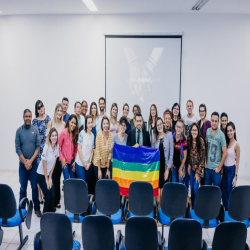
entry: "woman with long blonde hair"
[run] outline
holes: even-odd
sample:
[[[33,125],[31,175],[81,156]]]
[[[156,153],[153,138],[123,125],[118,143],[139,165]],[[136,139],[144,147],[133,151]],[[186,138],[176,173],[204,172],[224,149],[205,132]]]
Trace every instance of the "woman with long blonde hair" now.
[[[110,118],[109,116],[110,124],[110,131],[113,135],[117,133],[118,131],[118,124],[117,120],[118,112],[118,107],[116,103],[114,103],[111,105],[110,114]]]
[[[64,128],[65,128],[65,123],[63,120],[63,107],[61,103],[58,103],[55,108],[53,119],[48,123],[47,132],[46,130],[47,141],[48,143],[48,135],[51,129],[54,128],[56,129],[58,133],[58,138],[59,136]],[[56,163],[53,173],[53,180],[55,196],[54,201],[54,206],[55,208],[59,208],[61,207],[60,202],[61,197],[60,186],[61,173],[62,171],[59,159],[57,156]]]

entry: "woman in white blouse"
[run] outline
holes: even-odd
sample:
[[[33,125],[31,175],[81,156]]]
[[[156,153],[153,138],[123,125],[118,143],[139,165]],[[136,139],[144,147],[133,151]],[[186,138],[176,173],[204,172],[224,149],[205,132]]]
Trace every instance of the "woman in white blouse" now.
[[[78,178],[83,180],[87,182],[90,181],[86,177],[90,175],[88,175],[88,171],[90,171],[91,164],[94,150],[94,136],[92,132],[93,126],[93,121],[91,115],[87,115],[85,119],[85,124],[84,128],[79,135],[78,142],[78,150],[77,155],[75,161],[75,165],[77,176]]]
[[[50,212],[54,212],[54,188],[52,179],[52,175],[55,167],[57,157],[59,156],[58,141],[58,133],[56,129],[52,128],[49,133],[48,137],[48,141],[44,147],[43,152],[41,158],[41,160],[37,169],[37,182],[39,185],[44,195],[45,200],[44,205],[43,213]]]

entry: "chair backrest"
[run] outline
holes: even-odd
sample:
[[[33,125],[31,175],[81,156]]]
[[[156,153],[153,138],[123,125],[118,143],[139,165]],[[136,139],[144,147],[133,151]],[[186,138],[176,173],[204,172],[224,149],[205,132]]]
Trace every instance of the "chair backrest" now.
[[[13,191],[8,185],[4,184],[0,184],[0,218],[2,218],[3,219],[3,225],[7,223],[7,219],[10,218],[12,218],[16,213],[16,203]],[[6,223],[4,223],[5,220]]]
[[[215,219],[219,214],[220,209],[221,205],[221,191],[219,187],[215,186],[202,186],[198,188],[195,201],[195,208],[194,206],[195,213],[200,219],[207,220]]]
[[[244,250],[246,245],[247,229],[245,224],[241,222],[223,222],[216,227],[213,240],[212,246],[212,250],[220,250],[224,249],[231,250]]]
[[[73,244],[72,226],[70,221],[68,217],[67,216],[63,214],[51,213],[46,213],[42,215],[40,223],[41,229],[41,235],[42,249],[45,250],[57,249],[72,250]]]
[[[82,222],[82,235],[83,249],[86,250],[98,250],[102,249],[109,250],[113,250],[114,248],[114,231],[112,222],[110,218],[106,216],[98,216],[90,215],[92,216],[87,216]]]
[[[110,180],[102,179],[96,183],[95,193],[96,195],[96,204],[97,208],[102,214],[109,215],[115,214],[120,208],[120,191],[118,183],[114,180]]]
[[[157,225],[154,219],[149,217],[132,217],[127,220],[125,228],[125,246],[126,250],[142,249],[145,250],[157,250],[158,248],[158,238]]]
[[[162,212],[166,215],[172,219],[178,218],[179,217],[184,216],[186,208],[187,200],[187,190],[184,184],[178,183],[166,183],[163,187],[161,205]]]
[[[168,241],[168,250],[178,250],[182,249],[189,250],[201,250],[202,242],[202,230],[201,225],[197,220],[187,219],[178,219],[174,221],[173,221],[170,227]]]
[[[242,221],[250,218],[250,186],[238,186],[233,189],[230,196],[229,203],[228,213],[231,218],[238,221]]]
[[[139,216],[146,216],[150,214],[153,210],[153,198],[154,200],[153,193],[153,188],[151,184],[152,183],[146,182],[135,181],[130,184],[129,191],[129,209],[134,215]]]
[[[64,197],[65,209],[74,214],[80,214],[86,211],[87,211],[89,204],[88,194],[86,182],[80,179],[69,179],[64,182]]]

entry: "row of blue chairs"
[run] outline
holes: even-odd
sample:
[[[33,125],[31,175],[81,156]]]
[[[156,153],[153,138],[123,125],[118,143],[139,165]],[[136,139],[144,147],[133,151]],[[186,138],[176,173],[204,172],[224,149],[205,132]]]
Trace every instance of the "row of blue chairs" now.
[[[116,241],[114,239],[114,230],[112,222],[110,218],[102,215],[98,216],[89,215],[82,222],[82,244],[84,250],[158,250],[162,249],[167,250],[207,250],[207,244],[202,238],[202,229],[201,225],[197,220],[187,219],[178,219],[172,222],[170,227],[168,241],[168,246],[163,248],[159,242],[157,227],[156,221],[152,218],[148,217],[132,217],[127,220],[125,227],[125,237],[121,237],[121,234],[118,230]],[[79,242],[74,240],[72,234],[72,225],[68,217],[62,214],[46,213],[41,217],[41,231],[36,234],[34,241],[34,250],[78,250],[82,247]],[[244,250],[249,249],[246,243],[247,231],[246,225],[241,222],[223,222],[216,227],[211,250]]]

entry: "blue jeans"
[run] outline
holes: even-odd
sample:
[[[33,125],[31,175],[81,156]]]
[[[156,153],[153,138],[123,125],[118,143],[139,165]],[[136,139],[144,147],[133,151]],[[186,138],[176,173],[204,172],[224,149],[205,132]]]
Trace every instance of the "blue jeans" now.
[[[63,167],[61,163],[60,161],[60,163],[61,165],[64,178],[64,180],[66,180],[70,178],[75,178],[75,172],[73,172],[72,164],[74,163],[74,159],[73,159],[70,164],[66,164],[66,167]]]
[[[220,188],[221,180],[221,171],[218,173],[216,173],[213,169],[205,168],[205,185],[210,185],[214,184],[212,185],[217,186]]]
[[[197,191],[199,187],[199,182],[196,181],[195,174],[195,170],[194,172],[191,168],[190,176],[190,180],[191,192],[191,199],[192,207],[194,210],[195,199]]]
[[[81,179],[85,181],[85,171],[86,171],[84,167],[79,165],[76,163],[75,162],[75,166],[77,177],[77,178]]]
[[[32,198],[34,206],[34,211],[40,211],[40,204],[38,196],[38,190],[36,178],[37,178],[37,170],[38,166],[36,158],[32,164],[32,168],[29,170],[26,169],[25,166],[22,162],[19,162],[19,181],[21,186],[20,189],[20,194],[19,201],[25,197],[27,197],[27,188],[28,182],[29,180],[31,185],[32,191]],[[23,210],[26,207],[22,207]]]
[[[225,210],[228,210],[229,200],[233,188],[232,184],[235,174],[235,165],[228,167],[224,166],[224,171],[222,181],[222,199],[223,205],[225,208]]]
[[[180,166],[177,166],[173,167],[172,178],[172,182],[178,182],[184,184],[185,184],[185,185],[187,189],[188,192],[189,186],[189,177],[188,172],[186,167],[186,163],[185,165],[186,173],[184,179],[180,179],[179,181],[179,175],[178,173]]]

